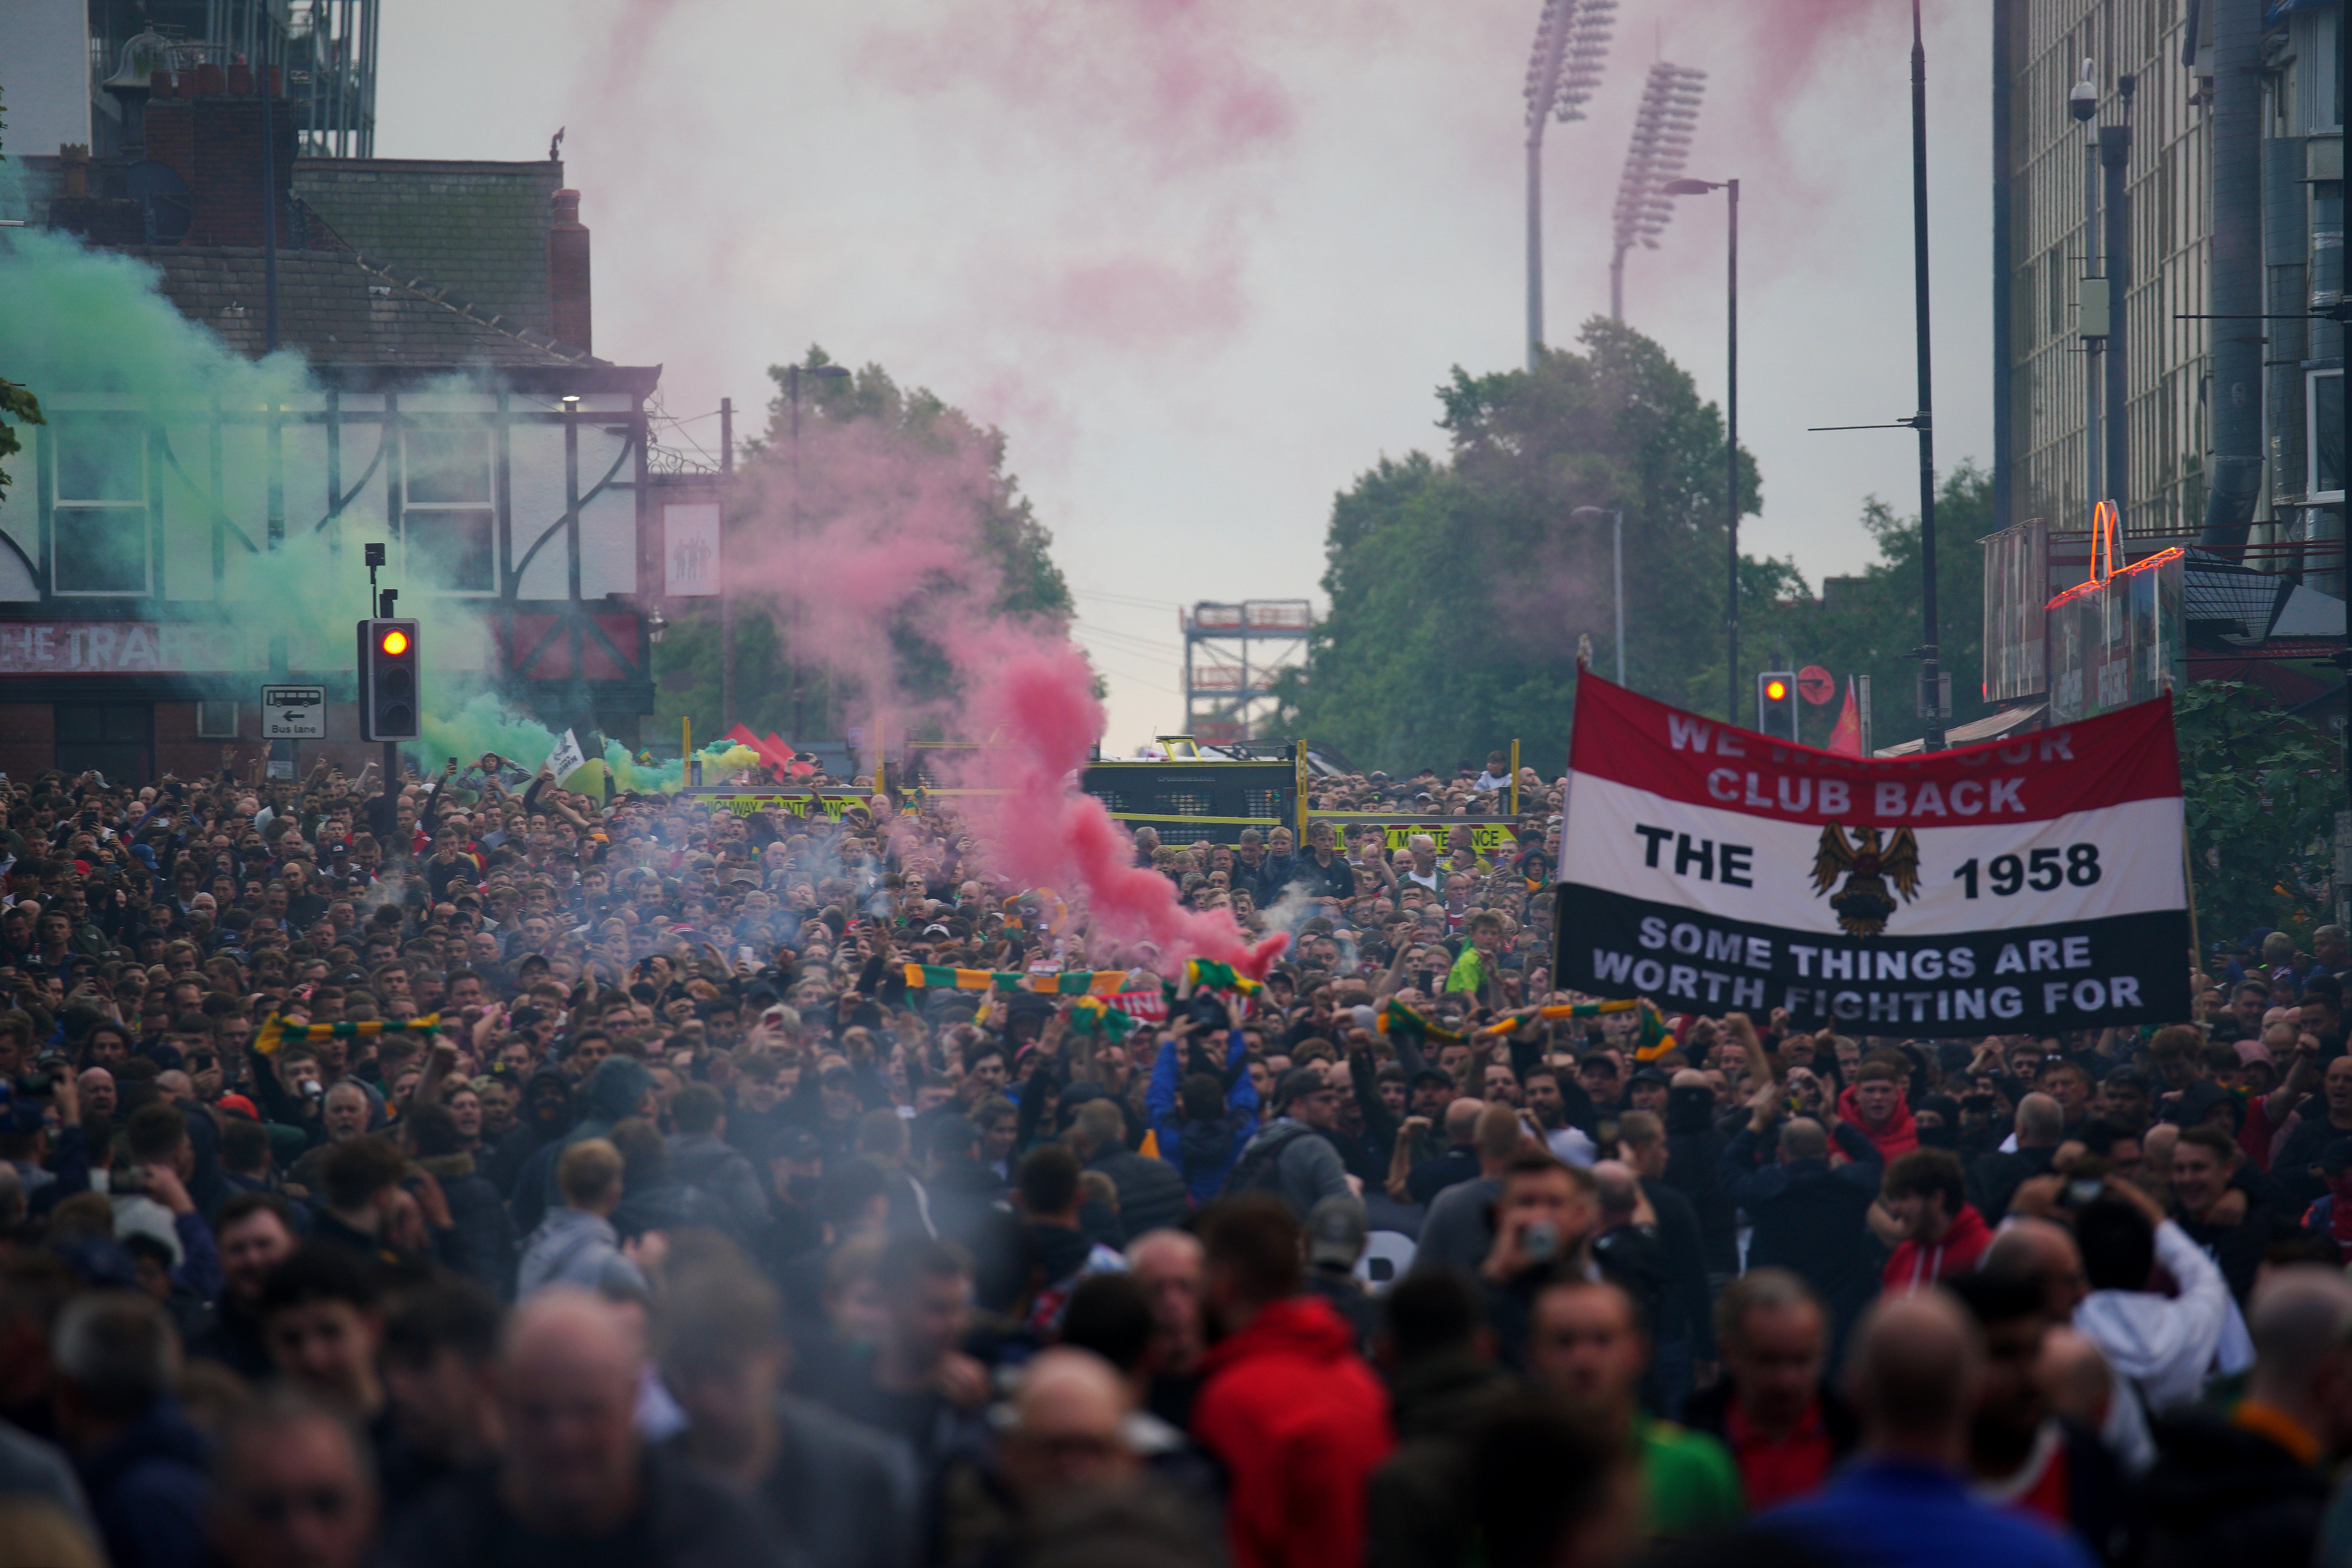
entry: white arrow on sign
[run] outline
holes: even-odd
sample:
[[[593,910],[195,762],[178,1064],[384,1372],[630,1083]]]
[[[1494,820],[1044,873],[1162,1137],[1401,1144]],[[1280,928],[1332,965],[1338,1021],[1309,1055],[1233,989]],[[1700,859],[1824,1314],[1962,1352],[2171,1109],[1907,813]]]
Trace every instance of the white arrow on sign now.
[[[324,739],[326,735],[324,710],[325,693],[322,686],[263,686],[260,707],[263,739]]]

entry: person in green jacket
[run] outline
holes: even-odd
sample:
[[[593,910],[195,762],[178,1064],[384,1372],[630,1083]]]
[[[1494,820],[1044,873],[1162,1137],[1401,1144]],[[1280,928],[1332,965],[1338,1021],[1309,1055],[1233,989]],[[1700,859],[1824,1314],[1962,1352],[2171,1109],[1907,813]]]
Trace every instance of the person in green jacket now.
[[[1633,1298],[1619,1286],[1601,1279],[1570,1277],[1547,1287],[1535,1301],[1526,1354],[1529,1377],[1540,1391],[1571,1400],[1622,1423],[1641,1458],[1647,1534],[1654,1541],[1685,1540],[1729,1529],[1739,1521],[1743,1510],[1740,1479],[1729,1454],[1716,1438],[1649,1415],[1639,1408],[1638,1394],[1650,1352]]]
[[[1502,917],[1491,910],[1483,910],[1470,917],[1465,927],[1466,942],[1450,971],[1445,989],[1449,993],[1461,992],[1469,993],[1477,1003],[1494,1008],[1502,1005],[1497,953],[1505,936]]]

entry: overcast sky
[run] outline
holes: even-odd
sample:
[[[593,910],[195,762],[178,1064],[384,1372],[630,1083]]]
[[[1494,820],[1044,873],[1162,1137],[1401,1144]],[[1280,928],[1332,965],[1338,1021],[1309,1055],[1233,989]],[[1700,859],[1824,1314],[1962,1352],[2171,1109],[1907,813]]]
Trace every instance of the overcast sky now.
[[[689,419],[732,395],[753,431],[770,389],[763,370],[814,342],[855,364],[873,361],[1000,426],[1078,601],[1078,635],[1110,683],[1109,746],[1122,752],[1181,721],[1176,606],[1205,598],[1318,596],[1330,498],[1380,456],[1436,447],[1434,388],[1456,363],[1478,373],[1519,363],[1523,331],[1523,76],[1540,0],[407,0],[384,7],[377,151],[383,157],[541,158],[555,128],[593,241],[596,352],[626,363],[662,363],[667,412]],[[1582,123],[1552,126],[1547,141],[1547,289],[1552,342],[1608,306],[1609,211],[1643,71],[1659,56],[1710,73],[1689,174],[1742,179],[1742,437],[1762,468],[1763,512],[1742,530],[1748,549],[1793,557],[1811,580],[1859,568],[1872,553],[1856,519],[1868,494],[1916,507],[1916,446],[1904,430],[1810,436],[1804,426],[1889,419],[1913,409],[1907,5],[1901,0],[1622,0],[1603,84]],[[1989,24],[1983,5],[1930,0],[1928,37],[1939,459],[1990,458]],[[1625,310],[1719,400],[1724,389],[1724,220],[1720,197],[1684,201],[1659,249],[1629,258]],[[684,427],[715,450],[715,418]]]

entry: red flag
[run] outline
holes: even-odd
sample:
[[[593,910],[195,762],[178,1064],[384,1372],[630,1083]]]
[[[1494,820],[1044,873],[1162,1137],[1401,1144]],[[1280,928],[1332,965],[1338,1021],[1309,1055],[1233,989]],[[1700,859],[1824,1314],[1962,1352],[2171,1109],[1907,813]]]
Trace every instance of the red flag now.
[[[1853,681],[1850,676],[1843,707],[1825,749],[1832,752],[1859,757],[1862,753],[1860,720]]]
[[[787,772],[796,753],[772,732],[763,740],[740,722],[721,738],[751,750],[763,763],[774,768],[780,774]]]

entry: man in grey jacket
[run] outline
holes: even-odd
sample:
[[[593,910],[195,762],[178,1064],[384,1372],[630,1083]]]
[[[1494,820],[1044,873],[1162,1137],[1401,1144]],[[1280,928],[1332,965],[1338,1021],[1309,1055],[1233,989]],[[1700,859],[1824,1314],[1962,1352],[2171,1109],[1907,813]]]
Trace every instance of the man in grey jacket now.
[[[1302,1223],[1322,1199],[1356,1192],[1336,1146],[1325,1134],[1336,1128],[1339,1094],[1326,1078],[1324,1067],[1312,1063],[1291,1068],[1277,1084],[1274,1098],[1276,1119],[1245,1146],[1227,1181],[1223,1196],[1252,1191],[1270,1191],[1281,1197]]]
[[[915,1558],[919,1509],[913,1459],[905,1444],[782,1391],[793,1353],[782,1330],[782,1308],[774,1288],[735,1258],[712,1258],[672,1272],[658,1350],[663,1383],[679,1403],[688,1424],[667,1446],[707,1468],[755,1504],[786,1563],[807,1568],[904,1568]]]
[[[589,1139],[566,1148],[557,1164],[557,1181],[564,1206],[551,1212],[528,1238],[518,1271],[518,1300],[556,1284],[571,1284],[605,1294],[645,1300],[649,1296],[648,1282],[636,1263],[620,1249],[617,1233],[609,1219],[623,1196],[623,1160],[614,1145],[604,1139]]]
[[[681,1184],[699,1190],[720,1205],[728,1230],[740,1242],[757,1234],[770,1218],[767,1196],[757,1172],[747,1157],[726,1141],[725,1101],[718,1090],[704,1083],[689,1083],[679,1089],[670,1103],[670,1116],[677,1131],[667,1141],[671,1173]]]

